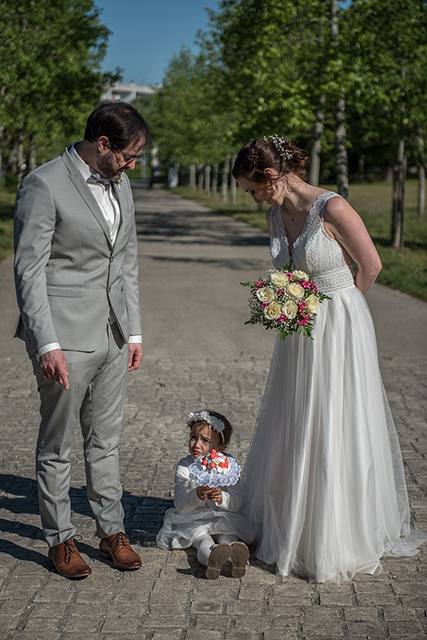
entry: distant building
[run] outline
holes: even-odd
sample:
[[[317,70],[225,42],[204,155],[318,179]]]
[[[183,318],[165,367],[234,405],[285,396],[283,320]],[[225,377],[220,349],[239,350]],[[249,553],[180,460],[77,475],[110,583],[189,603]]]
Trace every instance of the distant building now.
[[[102,99],[115,100],[121,100],[130,103],[139,95],[148,95],[156,93],[160,85],[158,85],[154,88],[146,85],[136,85],[133,81],[128,84],[116,84],[111,87],[107,87],[102,96]]]

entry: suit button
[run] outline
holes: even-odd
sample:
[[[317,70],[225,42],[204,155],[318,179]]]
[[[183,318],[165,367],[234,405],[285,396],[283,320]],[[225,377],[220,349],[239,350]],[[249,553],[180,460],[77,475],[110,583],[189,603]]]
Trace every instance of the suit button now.
[[[108,291],[111,292],[112,288],[113,287],[109,286]]]
[[[113,262],[114,261],[114,257],[112,255],[110,258],[110,262]]]

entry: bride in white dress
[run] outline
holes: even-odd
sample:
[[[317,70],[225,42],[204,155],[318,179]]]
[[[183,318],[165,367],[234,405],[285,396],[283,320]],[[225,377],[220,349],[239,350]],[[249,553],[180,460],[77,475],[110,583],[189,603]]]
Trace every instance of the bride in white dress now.
[[[293,268],[307,272],[320,290],[332,299],[324,301],[314,322],[313,340],[294,334],[281,343],[277,337],[269,375],[244,473],[245,512],[257,527],[259,538],[256,556],[265,563],[275,564],[278,575],[298,574],[314,581],[349,579],[357,572],[372,573],[381,569],[381,555],[414,555],[427,536],[411,534],[409,507],[400,448],[379,370],[374,326],[364,295],[374,282],[381,268],[380,259],[360,217],[344,199],[332,192],[308,185],[305,181],[308,160],[299,149],[283,138],[272,136],[244,145],[236,160],[232,173],[240,186],[258,202],[264,199],[271,207],[267,214],[271,258],[275,267],[282,267],[292,258]]]

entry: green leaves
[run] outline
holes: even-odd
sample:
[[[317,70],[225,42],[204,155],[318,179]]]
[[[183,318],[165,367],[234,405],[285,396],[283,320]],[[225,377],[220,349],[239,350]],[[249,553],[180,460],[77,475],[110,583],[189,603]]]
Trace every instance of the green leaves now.
[[[91,0],[21,0],[12,3],[7,0],[0,0],[0,25],[2,36],[0,43],[0,86],[3,96],[0,106],[0,123],[6,128],[6,137],[12,141],[24,132],[26,136],[36,136],[41,144],[48,146],[59,140],[61,149],[67,139],[81,134],[88,114],[95,106],[107,81],[117,81],[120,77],[117,72],[107,74],[100,72],[100,63],[105,55],[109,31],[100,21],[100,12]]]

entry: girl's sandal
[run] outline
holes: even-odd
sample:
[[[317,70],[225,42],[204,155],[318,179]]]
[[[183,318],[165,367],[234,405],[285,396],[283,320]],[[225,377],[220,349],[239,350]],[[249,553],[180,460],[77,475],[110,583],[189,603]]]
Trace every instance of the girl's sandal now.
[[[227,543],[222,543],[215,546],[210,553],[208,565],[206,571],[206,578],[211,580],[216,579],[219,577],[223,564],[229,559],[232,554],[232,547]]]
[[[246,570],[246,566],[249,559],[249,551],[247,546],[242,542],[235,541],[231,544],[232,576],[236,578],[240,578],[244,576]]]

